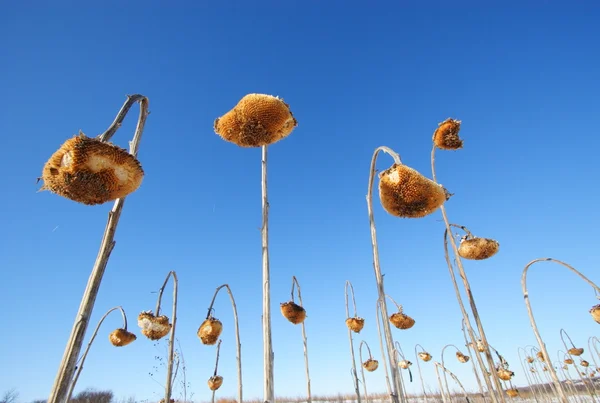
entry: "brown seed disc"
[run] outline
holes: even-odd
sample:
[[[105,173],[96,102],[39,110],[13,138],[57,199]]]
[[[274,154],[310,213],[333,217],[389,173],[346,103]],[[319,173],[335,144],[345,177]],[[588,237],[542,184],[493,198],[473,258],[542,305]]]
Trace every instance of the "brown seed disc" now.
[[[47,190],[74,201],[88,205],[100,204],[127,196],[139,188],[144,175],[141,165],[137,159],[126,150],[111,143],[102,142],[94,138],[90,138],[82,133],[66,141],[50,158],[46,163],[43,169],[42,177],[44,184],[41,189]]]
[[[595,321],[600,324],[600,304],[594,306],[590,309],[590,313]]]
[[[431,354],[430,354],[427,352],[419,352],[418,354],[419,358],[420,358],[425,362],[427,362],[431,360],[432,358]]]
[[[463,147],[463,141],[458,134],[460,130],[461,121],[456,120],[449,118],[443,122],[439,124],[433,135],[433,141],[436,147],[445,150],[455,150],[459,149]]]
[[[357,317],[353,317],[351,318],[347,318],[345,323],[347,327],[351,330],[356,333],[361,333],[359,332],[363,329],[365,320],[362,318]]]
[[[404,369],[408,369],[412,364],[413,363],[407,360],[401,360],[398,364],[400,368]]]
[[[457,352],[456,355],[457,359],[462,363],[467,363],[470,359],[470,357],[465,355],[460,352]]]
[[[500,379],[504,381],[508,381],[509,380],[514,376],[514,372],[504,368],[502,368],[497,371],[497,374]]]
[[[362,364],[365,369],[369,372],[371,372],[375,371],[378,367],[378,361],[374,359],[368,359]]]
[[[467,239],[463,239],[460,243],[458,250],[460,256],[466,259],[479,260],[488,259],[497,253],[499,249],[499,243],[493,239],[475,237]]]
[[[393,314],[389,317],[390,322],[397,328],[403,330],[409,329],[413,327],[415,323],[415,320],[409,316],[404,314],[405,313],[398,312]]]
[[[280,304],[281,313],[282,313],[284,317],[294,324],[299,324],[305,321],[306,316],[306,312],[304,308],[298,305],[291,301]]]
[[[223,328],[221,321],[211,316],[202,323],[197,332],[197,336],[200,338],[201,342],[205,345],[214,345],[217,341],[222,332]]]
[[[585,360],[582,360],[580,364],[581,366],[585,367],[589,367],[589,362]]]
[[[171,325],[167,316],[162,315],[157,317],[153,315],[151,311],[146,311],[139,314],[138,319],[138,325],[141,329],[141,333],[151,340],[158,340],[167,335],[171,329]]]
[[[564,363],[570,365],[574,363],[574,361],[572,359],[568,358],[564,360]]]
[[[573,347],[568,350],[568,353],[573,356],[579,356],[583,354],[584,350],[583,348],[577,348]]]
[[[222,386],[223,382],[223,377],[218,375],[209,378],[208,382],[208,386],[211,391],[215,391],[219,389]]]
[[[534,358],[529,356],[527,357],[526,358],[526,359],[528,363],[532,363],[534,362]]]
[[[519,394],[518,390],[516,389],[507,389],[506,392],[509,397],[517,397]]]
[[[440,185],[425,177],[417,171],[405,165],[399,164],[394,164],[393,166],[379,174],[379,195],[381,203],[384,209],[390,214],[397,217],[410,218],[419,218],[427,216],[437,210],[450,196],[448,192]]]
[[[288,136],[298,124],[288,105],[281,98],[263,94],[248,94],[242,98],[234,108],[221,117],[216,119],[214,123],[215,132],[225,140],[241,147],[258,147],[272,144]]]
[[[129,344],[137,339],[136,335],[124,329],[120,328],[110,333],[109,340],[114,346],[119,347],[125,346]]]

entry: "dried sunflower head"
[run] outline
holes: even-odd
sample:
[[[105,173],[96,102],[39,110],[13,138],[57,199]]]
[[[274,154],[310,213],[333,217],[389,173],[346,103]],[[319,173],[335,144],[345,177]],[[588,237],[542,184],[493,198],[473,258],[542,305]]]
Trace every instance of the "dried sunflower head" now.
[[[197,332],[197,336],[200,338],[201,342],[205,345],[214,345],[217,341],[222,332],[223,328],[221,321],[211,316],[209,316],[200,326]]]
[[[584,349],[582,348],[577,348],[573,347],[568,350],[568,353],[573,356],[580,356],[584,353]]]
[[[567,357],[564,361],[564,363],[570,365],[574,363],[574,361],[572,359],[568,358]]]
[[[466,236],[461,241],[458,250],[459,255],[465,259],[478,260],[488,259],[497,253],[499,249],[499,243],[492,239]]]
[[[397,217],[410,218],[419,218],[424,217],[436,211],[443,203],[449,199],[450,195],[444,187],[427,178],[414,169],[402,164],[394,164],[393,166],[384,171],[379,174],[379,195],[381,203],[384,209],[390,214]]]
[[[364,326],[364,322],[365,322],[364,318],[356,317],[346,318],[346,326],[352,331],[356,333],[360,333]]]
[[[125,346],[131,343],[137,339],[136,335],[122,328],[119,328],[110,333],[109,340],[113,346],[120,347]]]
[[[500,368],[499,370],[498,368],[497,374],[500,379],[504,381],[508,381],[509,380],[514,376],[514,372],[511,371],[505,368]]]
[[[589,362],[585,360],[582,360],[580,363],[581,366],[585,367],[589,367]]]
[[[288,301],[290,302],[281,303],[280,307],[282,315],[289,321],[294,324],[299,324],[305,321],[306,315],[306,311],[302,306],[298,305],[292,301]]]
[[[531,364],[532,363],[534,362],[534,358],[530,356],[527,356],[526,359],[527,362]]]
[[[439,124],[433,135],[433,143],[437,148],[445,150],[456,150],[463,147],[463,141],[458,134],[460,130],[461,121],[449,118]]]
[[[507,389],[506,392],[509,397],[517,397],[519,394],[518,390],[515,388],[510,388],[512,389]]]
[[[412,364],[413,363],[408,360],[400,360],[398,364],[400,368],[404,369],[408,369]]]
[[[208,386],[211,391],[215,391],[219,389],[222,386],[223,382],[223,377],[218,375],[214,375],[216,376],[211,376],[208,381]]]
[[[365,369],[370,372],[371,372],[375,371],[378,367],[378,361],[374,359],[370,358],[371,359],[368,359],[362,364]]]
[[[144,174],[140,162],[126,150],[111,143],[103,142],[95,138],[90,138],[81,133],[66,141],[45,164],[42,174],[43,185],[40,190],[48,190],[61,196],[86,205],[96,205],[124,197],[138,189],[141,184]]]
[[[419,352],[418,354],[419,358],[420,358],[425,362],[427,362],[431,360],[432,358],[431,354],[430,354],[427,352]]]
[[[463,363],[467,363],[470,359],[470,357],[465,355],[461,352],[460,351],[456,353],[456,356],[459,361],[459,362]]]
[[[407,315],[402,312],[396,312],[389,317],[390,322],[397,328],[403,330],[409,329],[413,327],[416,321],[411,317]]]
[[[138,325],[141,329],[142,334],[151,340],[158,340],[167,335],[171,328],[168,317],[163,315],[159,316],[155,316],[151,311],[144,311],[139,314],[138,319]]]
[[[593,306],[589,311],[595,321],[600,324],[600,304]]]
[[[258,147],[272,144],[288,136],[297,125],[297,121],[294,117],[288,105],[280,98],[264,94],[248,94],[241,99],[236,106],[224,115],[216,119],[214,123],[215,132],[225,140],[241,147]]]

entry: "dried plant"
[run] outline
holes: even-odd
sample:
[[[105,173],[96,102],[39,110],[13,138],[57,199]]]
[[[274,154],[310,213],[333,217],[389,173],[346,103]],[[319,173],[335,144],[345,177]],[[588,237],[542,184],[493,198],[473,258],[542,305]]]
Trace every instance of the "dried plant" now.
[[[137,337],[132,333],[127,330],[127,318],[125,312],[121,306],[117,306],[108,310],[100,319],[81,358],[77,362],[77,369],[67,391],[66,399],[67,403],[71,400],[72,394],[84,366],[85,361],[92,345],[103,322],[111,312],[118,310],[121,312],[123,323],[123,327],[115,330],[109,336],[109,340],[114,346],[119,347],[125,346],[136,340]]]
[[[477,368],[476,363],[477,360],[471,360],[472,370],[479,388],[479,391],[482,399],[485,400],[485,394]],[[463,335],[464,340],[468,355],[472,355],[471,348],[473,345],[473,343],[468,341],[467,331],[465,324],[465,319],[463,318],[461,322],[461,328]],[[479,348],[480,344],[484,350],[485,347],[479,338],[476,344]],[[474,350],[475,355],[477,355]]]
[[[284,317],[294,324],[301,323],[304,353],[307,390],[307,402],[312,403],[311,383],[309,371],[309,363],[308,356],[307,339],[304,321],[306,317],[306,312],[302,305],[303,305],[302,301],[300,284],[295,276],[292,276],[291,301],[281,304],[281,310]],[[300,305],[295,304],[294,299],[294,288],[296,288]]]
[[[573,267],[566,263],[552,258],[541,258],[530,261],[524,268],[521,281],[522,290],[528,314],[532,328],[541,351],[544,357],[549,357],[545,344],[542,339],[536,324],[531,307],[528,289],[527,288],[527,274],[530,267],[536,263],[544,261],[556,263],[570,270],[576,274],[593,288],[597,297],[600,292],[600,288],[580,272]],[[568,403],[567,397],[555,370],[551,364],[548,371],[550,374],[555,389],[559,398],[562,403]]]
[[[363,385],[364,396],[367,402],[369,401],[367,385],[364,373],[365,369],[370,372],[374,371],[378,368],[379,364],[377,360],[373,359],[370,348],[366,342],[363,339],[359,345],[359,357],[361,364],[361,374]],[[362,352],[362,346],[365,345],[367,349],[369,354],[369,358],[363,361]],[[389,390],[389,384],[388,387]]]
[[[427,395],[420,365],[420,360],[427,362],[431,361],[432,357],[431,354],[426,351],[420,344],[415,344],[415,353],[418,371],[425,403],[428,403],[428,397]],[[416,348],[420,347],[422,351],[418,352]]]
[[[347,280],[345,284],[345,298],[346,322],[348,330],[348,334],[352,364],[352,373],[355,392],[357,399],[357,403],[361,403],[361,398],[360,394],[359,381],[357,372],[353,339],[352,332],[359,333],[364,326],[364,319],[358,317],[354,291],[351,281]],[[354,316],[350,318],[349,303],[349,290],[352,297],[352,300],[354,312]]]
[[[396,301],[388,295],[387,296],[396,306],[399,311],[389,316],[389,320],[395,327],[402,330],[406,330],[411,328],[415,325],[415,320],[411,317],[405,314],[404,314],[402,306],[396,303]]]
[[[219,325],[209,319],[212,318],[213,307],[220,290],[222,289],[226,289],[232,306],[234,321],[236,344],[236,357],[238,386],[238,403],[243,403],[243,397],[242,371],[241,358],[241,343],[239,329],[239,320],[237,310],[237,306],[229,284],[224,284],[216,288],[210,304],[208,310],[206,319],[200,327],[197,333],[203,344],[215,344],[213,343],[208,343],[217,332],[215,330],[218,325],[219,328],[217,337],[219,337],[222,331],[222,324],[219,320]],[[217,353],[217,363],[218,361],[218,351]],[[204,324],[208,322],[208,326]]]
[[[125,198],[119,198],[115,202],[110,212],[97,257],[84,292],[58,371],[48,398],[48,403],[63,403],[67,396],[69,385],[74,376],[77,357],[79,356],[85,335],[106,267],[111,253],[115,245],[114,237],[125,200]],[[133,139],[130,143],[130,154],[136,159],[140,142],[148,113],[148,100],[145,96],[137,94],[129,96],[117,115],[114,121],[104,133],[96,138],[103,142],[108,142],[117,131],[133,103],[140,102],[140,114]]]
[[[594,305],[589,311],[592,317],[596,322],[600,324],[600,304],[596,305]]]
[[[262,154],[261,163],[262,222],[261,232],[262,244],[262,258],[263,312],[262,316],[263,330],[264,376],[263,401],[267,403],[274,403],[274,380],[273,365],[274,355],[272,346],[271,323],[270,278],[268,229],[268,215],[269,207],[267,187],[267,146],[287,137],[298,124],[287,104],[282,99],[264,94],[248,94],[240,100],[234,108],[221,117],[216,119],[214,124],[215,132],[226,141],[232,142],[241,147],[261,147]]]
[[[209,379],[207,383],[209,388],[212,392],[212,400],[211,398],[212,403],[215,403],[215,392],[222,386],[223,382],[223,377],[218,374],[219,353],[220,353],[221,340],[218,340],[216,351],[216,358],[215,367],[213,375]]]
[[[448,253],[447,239],[450,238],[450,242],[455,258],[457,268],[463,283],[464,289],[467,295],[475,323],[476,323],[481,339],[485,346],[485,356],[490,370],[489,372],[480,356],[476,353],[475,357],[479,365],[491,397],[493,402],[495,403],[499,400],[503,403],[505,400],[500,381],[493,370],[494,366],[494,361],[490,351],[487,347],[488,341],[476,306],[475,299],[462,263],[462,257],[456,242],[453,236],[448,237],[448,233],[452,235],[451,226],[462,228],[468,231],[464,227],[450,224],[444,204],[441,204],[440,209],[445,226],[444,241],[446,260],[459,305],[470,337],[472,342],[476,343],[474,333],[463,304],[461,294],[458,287],[454,273],[454,269]],[[453,132],[456,141],[460,141],[460,145],[462,148],[462,142],[458,135],[460,128],[460,121],[449,119],[441,123],[434,133],[432,144],[431,158],[432,180],[437,183],[435,167],[435,154],[436,148],[443,149],[447,149],[436,143],[436,132],[443,129]],[[481,241],[476,241],[472,242],[471,239],[464,239],[463,253],[470,258],[481,258],[482,254],[473,252],[480,252],[482,248],[478,246]],[[487,252],[488,257],[497,252],[497,247],[494,253]],[[467,236],[471,233],[467,232]]]
[[[463,385],[460,381],[458,377],[453,373],[441,364],[437,362],[433,362],[435,366],[441,368],[444,372],[451,376],[453,380],[457,383],[464,395],[467,401],[469,401],[468,393],[466,391]],[[449,392],[448,393],[450,396]]]

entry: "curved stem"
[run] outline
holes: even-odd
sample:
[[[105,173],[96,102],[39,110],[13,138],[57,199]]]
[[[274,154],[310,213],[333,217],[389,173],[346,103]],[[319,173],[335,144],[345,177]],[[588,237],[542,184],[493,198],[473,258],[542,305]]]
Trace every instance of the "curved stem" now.
[[[368,403],[369,401],[368,393],[367,390],[367,386],[364,371],[362,353],[362,345],[365,344],[369,352],[369,359],[372,359],[371,352],[369,347],[367,343],[363,340],[359,345],[359,357],[361,364],[361,378],[362,376],[364,395],[367,402]],[[389,383],[388,385],[388,390],[389,388]]]
[[[567,364],[564,364],[564,360],[568,357],[564,351],[560,350],[557,352],[558,362],[560,363],[558,366],[566,382],[567,388],[571,395],[574,396],[577,401],[581,401],[581,400],[577,393],[574,392],[573,381],[570,375]],[[567,366],[567,371],[564,370],[563,365]],[[561,358],[561,353],[562,355],[562,361]]]
[[[445,258],[449,271],[453,286],[460,309],[463,316],[463,324],[466,328],[472,343],[475,348],[478,340],[477,339],[474,331],[470,322],[469,316],[464,305],[451,260],[449,255],[448,246],[448,233],[450,232],[450,239],[454,241],[454,238],[448,228],[444,232],[444,252]],[[475,353],[474,358],[478,364],[482,373],[483,378],[493,402],[496,403],[497,401],[496,395],[488,373],[488,370],[484,362],[479,353]],[[490,367],[493,369],[493,359]],[[462,280],[466,280],[465,276]]]
[[[227,290],[232,307],[234,319],[234,323],[236,343],[236,359],[237,367],[238,389],[238,403],[243,403],[243,392],[242,373],[241,350],[241,342],[239,330],[239,322],[236,303],[233,294],[229,285],[228,284],[224,284],[218,287],[217,287],[214,294],[209,307],[206,319],[209,319],[217,296],[220,290],[224,288]]]
[[[454,347],[457,351],[458,352],[462,354],[462,353],[458,347],[453,344],[447,344],[442,348],[441,355],[441,364],[443,368],[447,368],[445,366],[445,362],[444,353],[446,348],[449,347]],[[443,373],[444,377],[444,383],[450,400],[453,401],[452,396],[449,389],[449,384],[447,380],[446,372]]]
[[[438,384],[442,398],[443,403],[447,403],[446,394],[446,393],[440,377],[438,367],[434,361],[434,368],[435,370],[438,383]]]
[[[111,253],[115,245],[114,238],[126,197],[116,200],[109,214],[99,250],[87,284],[60,364],[51,390],[48,399],[47,403],[64,403],[69,386],[75,371],[77,357],[79,356],[85,335],[106,267]],[[130,152],[133,156],[137,155],[148,112],[149,101],[145,96],[137,94],[128,96],[126,101],[119,112],[115,120],[104,134],[104,138],[110,138],[118,128],[131,106],[136,102],[140,102],[140,112],[134,136],[130,144]],[[107,135],[109,131],[113,134]]]
[[[357,397],[357,403],[361,403],[361,399],[360,392],[358,376],[356,368],[355,356],[353,340],[352,332],[350,328],[347,328],[352,362],[352,372],[355,392]],[[356,302],[354,296],[354,290],[351,282],[347,279],[345,286],[345,301],[346,317],[350,318],[349,307],[348,290],[350,289],[352,294],[352,298],[354,309],[354,317],[357,317],[357,313]]]
[[[525,267],[522,274],[521,285],[527,310],[531,325],[537,341],[544,356],[548,361],[550,360],[548,352],[539,332],[532,310],[530,302],[529,293],[527,287],[527,274],[529,269],[533,264],[544,261],[553,262],[567,268],[576,274],[595,289],[596,295],[600,292],[600,288],[576,269],[564,262],[551,258],[540,258],[530,261]],[[552,379],[561,402],[565,403],[569,402],[556,373],[552,365],[548,365],[548,370]]]
[[[82,356],[77,362],[78,363],[77,370],[69,387],[67,394],[66,402],[69,402],[71,400],[72,394],[77,382],[80,375],[83,369],[84,364],[88,354],[97,334],[103,322],[110,313],[116,310],[120,310],[122,316],[123,322],[123,329],[127,330],[127,320],[125,312],[121,306],[116,307],[112,308],[105,313],[99,321],[85,350]]]
[[[399,342],[395,340],[394,347],[395,345],[394,354],[399,355],[402,360],[403,360],[407,361],[405,357]],[[404,381],[403,374],[401,370],[400,372],[400,376],[402,388],[402,393],[407,397],[406,384]],[[409,379],[411,383],[412,381],[412,373],[409,366],[407,369],[409,372]],[[398,361],[397,358],[396,361]]]
[[[371,160],[369,180],[368,184],[367,203],[371,237],[373,256],[373,264],[377,285],[381,311],[386,320],[383,321],[383,327],[387,350],[387,355],[390,365],[393,390],[391,394],[392,399],[392,403],[399,403],[399,394],[401,389],[399,382],[399,370],[393,352],[393,339],[389,322],[387,319],[389,317],[385,297],[383,277],[381,273],[375,223],[373,209],[373,189],[375,173],[375,169],[377,157],[380,151],[385,152],[392,156],[396,164],[401,164],[401,160],[400,156],[388,147],[382,146],[375,150]]]
[[[386,297],[390,299],[394,304],[400,313],[404,312],[403,311],[403,309],[402,305],[398,304],[392,297],[387,294],[386,293]]]
[[[157,304],[156,314],[158,317],[162,295],[170,277],[173,279],[173,294],[172,313],[170,335],[169,333],[168,349],[167,378],[165,388],[165,402],[170,402],[172,392],[173,374],[174,349],[175,337],[175,333],[177,318],[178,283],[177,275],[175,271],[170,271],[166,277],[164,282],[159,292],[159,296]]]
[[[382,360],[383,364],[386,383],[388,394],[393,400],[393,394],[389,376],[388,368],[387,363],[385,357],[385,353],[382,334],[380,320],[384,322],[388,319],[382,317],[380,301],[379,298],[377,301],[376,310],[377,328],[378,334],[381,353],[383,358]]]
[[[438,362],[434,362],[435,365],[441,367],[441,369],[445,372],[443,373],[448,373],[459,386],[461,389],[464,395],[467,402],[467,403],[471,402],[466,391],[464,387],[456,375],[439,363]]]
[[[540,371],[537,367],[540,361],[536,360],[530,365],[534,368],[535,372],[532,372],[536,377],[539,383],[544,394],[551,395],[553,394],[558,396],[558,392],[556,391],[554,383],[550,379],[547,383],[542,377],[542,375],[547,376],[543,370],[543,368],[549,365],[550,360],[546,357],[543,362],[542,371]],[[531,356],[536,357],[540,350],[534,346],[530,346]]]
[[[309,371],[309,364],[307,342],[307,338],[305,328],[305,324],[304,320],[301,324],[303,343],[305,364],[305,368],[307,388],[307,403],[312,403],[311,385],[311,381]],[[296,286],[298,298],[301,307],[303,305],[300,285],[295,275],[292,278],[292,302],[293,298],[294,285]]]
[[[262,243],[263,295],[263,313],[262,317],[263,333],[263,366],[264,384],[263,391],[265,403],[275,403],[274,388],[274,354],[272,345],[271,322],[270,278],[269,254],[268,231],[268,215],[269,207],[267,187],[267,146],[262,146],[261,173],[262,213],[262,226],[261,231]]]
[[[475,365],[476,360],[471,360],[472,369],[476,379],[483,402],[487,402],[486,401],[485,393],[477,370],[476,363]],[[465,327],[465,320],[463,317],[462,322],[462,327],[461,327],[465,343],[469,356],[473,355],[470,348]],[[477,354],[477,352],[474,353]]]
[[[561,328],[560,331],[560,337],[562,342],[564,346],[567,351],[566,353],[571,360],[575,362],[574,358],[570,352],[568,347],[564,339],[564,335],[568,338],[573,348],[576,348],[572,340],[568,334],[565,330]],[[594,400],[595,396],[595,392],[594,388],[590,389],[587,383],[587,379],[584,378],[578,369],[576,372],[579,378],[589,394]]]
[[[482,341],[485,347],[484,353],[490,368],[491,377],[488,373],[479,354],[475,354],[480,366],[490,394],[494,403],[499,400],[503,403],[505,402],[500,381],[495,371],[493,371],[494,365],[494,361],[489,349],[486,335],[478,312],[473,294],[465,272],[462,263],[454,237],[450,235],[450,241],[455,258],[457,267],[464,286],[474,319],[476,324]],[[436,148],[434,144],[431,153],[431,164],[433,181],[437,183],[437,179],[435,169],[435,152]],[[451,227],[449,222],[444,203],[440,207],[446,229],[446,233],[451,231]],[[476,344],[468,318],[463,314],[471,337],[472,337],[474,345]],[[448,264],[451,270],[453,282],[456,281],[453,274],[452,264]],[[497,390],[494,390],[490,378],[492,379]],[[445,240],[448,238],[445,233]]]
[[[216,350],[216,360],[214,372],[214,376],[216,377],[218,372],[218,368],[220,351],[220,346],[222,341],[223,340],[219,339]],[[212,391],[212,395],[211,402],[214,403],[215,403],[215,400],[216,390],[214,390]]]
[[[348,302],[348,289],[350,289],[351,293],[354,311],[354,317],[358,317],[357,311],[357,307],[355,299],[355,295],[353,286],[350,281],[347,280],[345,286],[345,294],[346,310],[346,314],[347,318],[351,316],[349,315]]]
[[[596,369],[598,370],[596,371],[600,371],[600,366],[596,360],[596,358],[593,353],[592,351],[595,351],[599,359],[600,359],[600,353],[597,348],[596,343],[595,345],[596,342],[600,344],[600,340],[599,342],[597,338],[598,337],[592,336],[588,338],[588,348]]]
[[[417,347],[421,348],[422,352],[426,352],[426,351],[420,344],[416,344],[415,347],[415,357],[417,365],[423,393],[425,403],[428,403],[428,397],[426,392],[425,385],[422,375],[422,373],[420,365],[420,358],[418,354]]]

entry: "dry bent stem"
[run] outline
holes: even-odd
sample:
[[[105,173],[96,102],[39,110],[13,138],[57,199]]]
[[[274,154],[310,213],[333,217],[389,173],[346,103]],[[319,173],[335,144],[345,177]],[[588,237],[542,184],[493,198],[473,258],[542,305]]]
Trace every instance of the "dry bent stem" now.
[[[312,403],[311,384],[309,370],[308,350],[307,345],[307,338],[305,328],[305,320],[301,324],[303,343],[305,364],[305,368],[307,388],[307,403]],[[292,303],[294,300],[294,287],[296,287],[299,302],[300,306],[303,306],[300,284],[294,275],[292,278],[292,284],[291,295]]]
[[[243,403],[243,397],[242,390],[243,392],[242,377],[241,352],[241,344],[239,330],[239,326],[237,309],[234,297],[232,292],[228,284],[223,284],[216,289],[210,304],[207,315],[207,319],[210,317],[217,295],[222,288],[226,288],[229,295],[233,311],[234,318],[234,322],[236,341],[236,358],[237,366],[238,388],[238,403]],[[221,342],[219,339],[219,344]]]
[[[109,214],[99,251],[80,304],[54,383],[49,395],[47,403],[63,403],[66,399],[70,383],[74,375],[77,357],[79,356],[85,335],[104,273],[111,253],[115,245],[114,237],[126,197],[116,200]],[[129,96],[110,127],[98,138],[103,141],[108,141],[118,129],[130,108],[136,102],[140,102],[140,112],[134,136],[130,144],[130,153],[136,158],[146,119],[149,113],[148,109],[149,101],[145,96],[137,94]]]
[[[393,353],[394,347],[394,343],[388,318],[389,318],[385,296],[383,277],[381,273],[377,240],[373,209],[373,189],[377,157],[380,151],[382,151],[392,156],[396,164],[401,164],[400,156],[391,149],[384,146],[379,146],[374,152],[371,162],[367,198],[367,203],[373,254],[373,264],[377,285],[381,313],[384,318],[383,323],[383,327],[387,350],[387,355],[389,360],[392,383],[392,390],[391,395],[393,403],[399,403],[399,394],[401,393],[399,369],[397,364],[395,355]],[[402,395],[402,403],[405,399]],[[385,362],[385,354],[383,358]]]
[[[438,386],[442,397],[443,403],[447,403],[446,393],[441,380],[439,373],[438,367],[439,366],[435,365],[436,362],[434,361],[434,368],[436,373],[436,377],[438,382]]]
[[[221,339],[218,340],[216,351],[216,360],[214,372],[214,375],[216,378],[218,371],[219,355],[220,351]],[[212,390],[212,395],[211,402],[214,403],[215,403],[215,398],[216,390]],[[210,309],[209,311],[209,316],[210,314]]]
[[[441,353],[441,366],[446,369],[445,364],[444,353],[446,348],[449,347],[454,347],[457,351],[458,352],[462,353],[461,351],[456,345],[452,344],[447,344],[442,348]],[[451,395],[449,388],[449,384],[447,379],[446,372],[444,372],[444,381],[448,396],[452,396]],[[470,361],[473,361],[472,357]]]
[[[449,231],[447,228],[444,233],[444,250],[445,258],[456,295],[457,300],[463,316],[463,324],[466,328],[472,343],[476,347],[477,340],[469,319],[469,316],[464,305],[455,275],[454,268],[450,259],[448,248],[448,235]],[[488,370],[479,353],[475,350],[474,358],[478,363],[491,398],[493,402],[497,402],[497,398],[488,374]],[[492,372],[494,366],[492,361],[490,372]],[[449,224],[448,227],[453,226],[453,224]],[[452,235],[450,239],[454,239]]]
[[[357,403],[361,403],[361,399],[360,392],[358,376],[356,368],[355,356],[353,340],[352,332],[350,328],[348,328],[348,336],[349,340],[351,357],[352,361],[352,372],[354,383],[354,387],[357,398]],[[358,316],[353,286],[348,279],[345,284],[345,300],[346,318],[350,317],[349,309],[348,290],[350,289],[352,297],[354,312],[354,317]]]
[[[523,373],[525,377],[529,387],[529,390],[531,390],[535,401],[539,403],[538,391],[536,386],[531,379],[529,373],[528,369],[527,369],[525,364],[527,363],[526,359],[521,356],[521,351],[522,349],[526,356],[527,354],[524,348],[520,347],[518,347],[517,351],[522,370],[523,368]]]
[[[548,352],[539,332],[537,325],[534,318],[530,302],[527,286],[527,273],[529,268],[534,264],[543,261],[553,262],[561,265],[567,268],[576,274],[590,285],[591,285],[597,296],[600,292],[600,288],[580,272],[573,267],[566,263],[552,258],[540,258],[530,261],[525,267],[522,274],[521,284],[525,302],[528,314],[532,328],[539,346],[546,360],[550,360]],[[553,366],[550,362],[547,366],[559,398],[562,403],[567,403],[568,401],[567,397],[558,378],[557,374]]]
[[[364,363],[362,356],[362,348],[363,344],[365,345],[368,351],[369,355],[369,359],[372,359],[372,356],[371,351],[366,341],[362,340],[360,344],[359,345],[359,357],[361,364],[361,378],[362,376],[364,395],[367,403],[369,402],[369,400],[366,381],[364,372],[364,368],[362,364]],[[389,379],[388,381],[388,391],[389,389]],[[387,378],[387,369],[386,371],[386,380]],[[384,362],[385,364],[385,359]]]
[[[423,379],[419,361],[421,360],[418,354],[417,347],[420,347],[423,352],[427,352],[426,351],[420,344],[416,344],[415,347],[415,357],[417,365],[423,393],[425,403],[428,403],[428,397],[426,392],[424,380]]]
[[[476,360],[472,359],[471,362],[472,367],[480,392],[483,402],[487,402],[486,401],[484,390],[480,379],[476,364],[475,365]],[[461,328],[463,333],[465,344],[466,349],[467,347],[468,355],[473,357],[473,354],[479,354],[475,345],[473,353],[469,347],[470,343],[468,341],[465,323],[465,319],[463,317],[462,322],[462,326]]]
[[[127,318],[125,312],[121,306],[119,306],[110,309],[105,313],[99,321],[85,350],[78,362],[78,366],[77,370],[69,387],[67,395],[66,401],[69,402],[78,379],[83,369],[84,364],[87,356],[98,332],[103,322],[110,313],[118,309],[121,313],[123,321],[123,329],[127,331]]]
[[[170,402],[172,392],[173,374],[174,345],[175,339],[174,339],[177,317],[176,318],[177,309],[178,285],[178,279],[175,271],[170,271],[165,279],[163,284],[159,291],[155,315],[159,316],[162,295],[170,277],[173,277],[173,301],[172,310],[171,327],[169,336],[168,349],[167,378],[165,389],[165,402]]]
[[[499,400],[503,403],[505,402],[505,398],[502,392],[502,385],[494,369],[495,366],[493,358],[489,349],[486,335],[478,312],[473,294],[462,263],[454,237],[450,235],[450,241],[455,257],[456,263],[473,315],[476,324],[482,341],[485,347],[484,353],[486,357],[490,370],[491,376],[489,376],[486,368],[478,353],[476,356],[481,369],[492,400],[495,403]],[[446,251],[447,247],[446,241],[448,232],[452,235],[451,226],[449,222],[444,203],[440,207],[446,230],[444,237]],[[476,346],[476,342],[469,319],[465,314],[462,304],[462,299],[457,291],[457,298],[461,306],[469,334],[472,339],[473,345]],[[432,177],[433,181],[437,183],[435,168],[435,153],[436,147],[434,143],[431,153],[431,159]],[[453,284],[457,290],[456,280],[454,274],[452,264],[449,262],[449,267]],[[495,391],[489,379],[493,379],[496,389]]]
[[[381,328],[380,321],[384,322],[389,319],[382,317],[381,311],[380,300],[377,300],[376,311],[377,327],[380,349],[383,359],[382,359],[385,377],[387,389],[389,396],[393,399],[393,395],[389,377],[387,362],[385,358],[385,352],[382,333]],[[362,364],[362,357],[361,362]]]
[[[572,356],[567,345],[565,341],[564,336],[566,336],[574,349],[575,347],[572,340],[568,334],[565,330],[561,328],[560,333],[561,340],[564,346],[567,351],[566,355],[573,360],[575,366],[575,359],[581,357],[576,357]],[[598,400],[595,397],[595,388],[590,389],[586,378],[584,378],[578,369],[576,372],[579,378],[586,389],[586,390],[593,400]],[[560,361],[559,366],[561,367]]]
[[[262,318],[263,334],[264,387],[263,391],[265,403],[275,403],[274,388],[274,354],[272,346],[271,325],[270,275],[268,241],[268,216],[269,206],[267,188],[267,146],[262,146],[261,173],[262,207],[262,226],[261,230],[262,240],[263,291],[263,314]]]
[[[461,389],[464,395],[467,402],[468,403],[470,403],[470,400],[466,391],[464,387],[456,375],[446,368],[441,364],[437,362],[434,362],[434,363],[436,367],[440,367],[444,372],[444,373],[448,373],[459,386]]]

